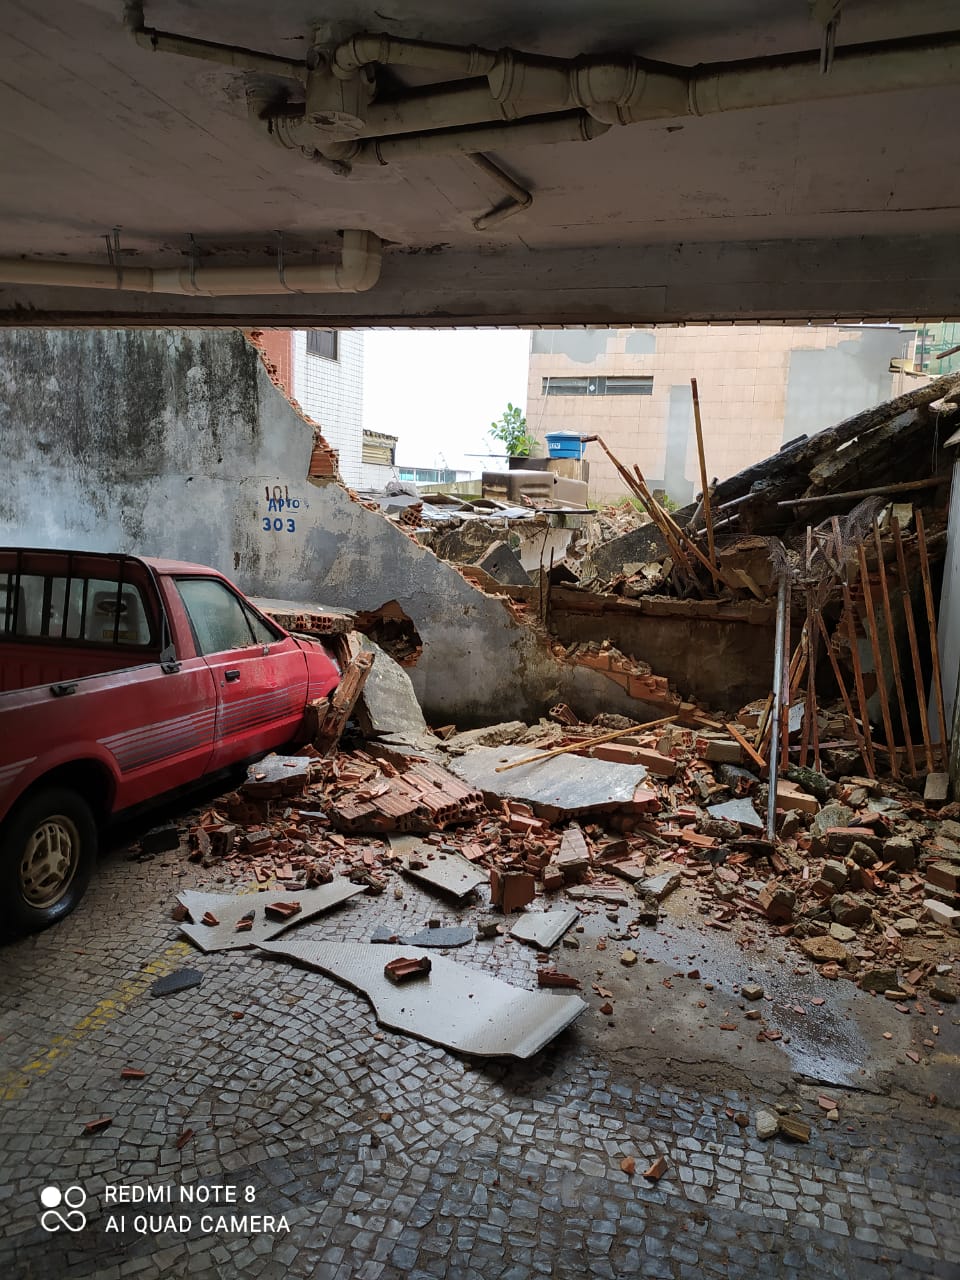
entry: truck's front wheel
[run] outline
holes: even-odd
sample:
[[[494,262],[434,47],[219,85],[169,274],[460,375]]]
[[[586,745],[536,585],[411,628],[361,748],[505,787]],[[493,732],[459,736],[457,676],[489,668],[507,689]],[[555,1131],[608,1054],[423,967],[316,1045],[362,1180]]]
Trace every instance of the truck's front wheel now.
[[[7,924],[22,930],[34,931],[52,924],[67,914],[76,906],[89,884],[97,854],[97,828],[91,809],[78,793],[65,788],[48,788],[29,795],[10,817],[0,833],[0,907]]]

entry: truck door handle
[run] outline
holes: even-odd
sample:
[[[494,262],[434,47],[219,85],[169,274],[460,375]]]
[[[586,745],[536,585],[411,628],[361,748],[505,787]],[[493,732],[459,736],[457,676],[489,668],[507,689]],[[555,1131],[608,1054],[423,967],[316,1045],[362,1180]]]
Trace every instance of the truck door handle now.
[[[225,680],[228,682],[234,682],[240,680],[240,671],[237,669],[229,669],[225,671]]]

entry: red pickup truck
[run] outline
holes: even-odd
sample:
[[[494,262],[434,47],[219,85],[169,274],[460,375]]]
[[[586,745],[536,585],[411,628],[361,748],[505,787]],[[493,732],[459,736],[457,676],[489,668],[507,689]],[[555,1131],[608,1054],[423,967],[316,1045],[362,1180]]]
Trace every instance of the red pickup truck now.
[[[336,663],[320,643],[292,636],[256,609],[228,580],[210,568],[171,561],[92,552],[0,548],[0,918],[20,929],[42,928],[73,910],[90,881],[101,827],[114,815],[296,739],[307,703],[331,693],[340,679]]]

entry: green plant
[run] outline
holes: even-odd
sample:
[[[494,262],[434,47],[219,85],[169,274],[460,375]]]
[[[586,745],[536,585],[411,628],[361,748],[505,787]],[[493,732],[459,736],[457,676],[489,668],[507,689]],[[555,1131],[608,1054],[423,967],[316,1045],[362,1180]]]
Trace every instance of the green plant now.
[[[488,434],[504,444],[507,454],[512,457],[524,457],[529,456],[536,439],[527,433],[527,420],[519,408],[509,403],[499,420],[492,422]]]

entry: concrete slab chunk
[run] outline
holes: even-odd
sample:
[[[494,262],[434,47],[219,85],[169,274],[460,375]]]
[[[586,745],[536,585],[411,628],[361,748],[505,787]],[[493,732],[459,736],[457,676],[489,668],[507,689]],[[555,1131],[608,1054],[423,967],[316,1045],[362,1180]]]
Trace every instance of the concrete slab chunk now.
[[[528,943],[542,950],[548,950],[554,946],[568,929],[579,919],[580,913],[575,907],[570,909],[545,912],[530,912],[522,916],[510,929],[511,936],[520,941]]]
[[[497,767],[532,754],[528,745],[479,748],[449,763],[449,769],[476,789],[500,798],[523,800],[560,815],[609,810],[625,807],[636,811],[655,810],[660,807],[657,793],[642,786],[648,772],[643,766],[619,764],[568,754],[526,764],[498,773]]]
[[[640,892],[653,898],[660,902],[680,885],[682,877],[680,871],[676,869],[672,869],[652,877],[642,880],[638,886]]]
[[[180,930],[205,952],[244,948],[275,937],[287,929],[334,907],[354,896],[364,892],[365,885],[356,885],[341,876],[315,889],[291,889],[252,894],[219,894],[185,890],[178,895],[178,900],[189,912],[196,923],[181,923]],[[299,902],[301,910],[287,919],[271,919],[264,910],[274,903]],[[252,911],[254,918],[250,928],[238,932],[237,925]],[[210,927],[200,923],[205,913],[210,913],[219,923]]]
[[[465,944],[474,938],[473,929],[463,926],[455,926],[424,929],[412,934],[406,934],[401,931],[392,931],[385,926],[378,926],[370,938],[371,943],[436,948],[457,947]]]
[[[742,828],[762,832],[764,828],[764,823],[750,798],[741,798],[710,806],[706,810],[711,817],[723,819],[739,823]]]
[[[614,887],[585,884],[568,887],[565,891],[567,896],[575,900],[596,900],[604,902],[612,906],[628,906],[630,901],[625,891]]]
[[[460,899],[467,897],[474,889],[488,882],[488,872],[479,869],[467,859],[458,854],[435,853],[433,858],[420,857],[415,854],[404,862],[403,869],[406,874],[433,889]],[[434,846],[423,845],[424,850],[434,851]]]
[[[465,1054],[483,1057],[512,1056],[524,1059],[535,1054],[581,1014],[587,1006],[579,997],[527,991],[444,957],[433,956],[430,976],[408,986],[395,987],[384,975],[384,962],[418,955],[417,948],[374,946],[364,944],[281,941],[261,944],[262,950],[315,968],[364,993],[371,1002],[380,1024]]]
[[[945,803],[949,796],[949,775],[945,773],[931,773],[926,776],[924,791],[924,801],[928,803]]]
[[[408,674],[394,659],[365,635],[360,642],[361,651],[374,654],[374,662],[356,707],[357,717],[366,733],[372,737],[395,736],[413,742],[428,735],[427,725]]]
[[[300,794],[310,781],[312,768],[316,762],[309,757],[285,756],[271,753],[247,768],[246,780],[240,787],[241,794],[250,799],[268,799]]]

